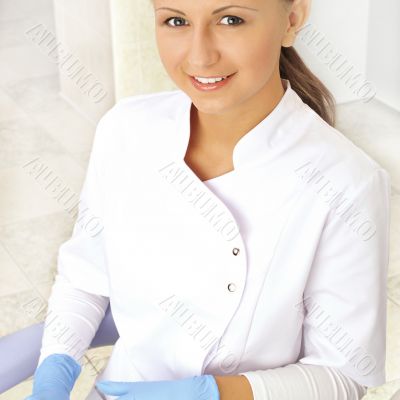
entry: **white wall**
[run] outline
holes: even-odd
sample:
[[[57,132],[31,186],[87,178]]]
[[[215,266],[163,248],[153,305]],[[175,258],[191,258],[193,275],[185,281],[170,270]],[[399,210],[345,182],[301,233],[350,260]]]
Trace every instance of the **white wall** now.
[[[400,26],[398,22],[400,18],[400,2],[396,0],[337,0],[333,2],[329,0],[313,0],[310,17],[304,28],[299,33],[295,47],[313,72],[324,82],[334,95],[338,103],[342,103],[359,100],[367,102],[375,98],[395,108],[400,111]]]
[[[369,1],[363,0],[334,0],[313,0],[311,13],[305,28],[300,31],[295,46],[309,67],[328,87],[334,95],[338,103],[353,101],[368,97],[368,90],[371,85],[364,85],[367,80],[366,72],[368,30]],[[372,90],[369,90],[372,96]]]
[[[379,100],[400,111],[400,8],[400,4],[399,0],[387,0],[381,1],[375,0],[371,0],[369,20],[370,25],[369,29],[367,71],[369,78],[376,83],[378,89],[376,98]]]

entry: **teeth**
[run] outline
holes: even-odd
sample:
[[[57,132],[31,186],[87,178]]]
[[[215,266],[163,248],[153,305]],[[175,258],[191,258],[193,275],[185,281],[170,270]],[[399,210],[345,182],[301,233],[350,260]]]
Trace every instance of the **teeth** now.
[[[210,78],[210,79],[198,77],[194,77],[196,80],[200,82],[205,84],[210,83],[214,83],[219,82],[227,78],[228,77],[214,78]]]

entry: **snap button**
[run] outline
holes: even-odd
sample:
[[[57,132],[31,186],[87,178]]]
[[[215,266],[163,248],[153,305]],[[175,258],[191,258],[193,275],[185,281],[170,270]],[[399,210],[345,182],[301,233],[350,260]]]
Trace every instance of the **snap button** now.
[[[238,255],[240,250],[238,249],[240,248],[233,248],[233,250],[232,251],[235,256]]]
[[[228,286],[228,290],[231,292],[234,292],[236,289],[236,285],[234,283],[230,283]]]

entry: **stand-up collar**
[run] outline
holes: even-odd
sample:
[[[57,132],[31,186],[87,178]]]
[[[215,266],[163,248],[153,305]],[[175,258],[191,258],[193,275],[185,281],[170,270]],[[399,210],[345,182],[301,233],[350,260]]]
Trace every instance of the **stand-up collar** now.
[[[280,139],[283,133],[287,135],[291,132],[284,132],[284,126],[291,121],[295,111],[304,106],[303,102],[296,92],[292,89],[289,80],[282,78],[282,83],[285,89],[285,92],[278,104],[270,113],[253,128],[240,138],[233,150],[233,164],[235,169],[256,161],[270,152],[272,147],[278,138]],[[180,91],[183,98],[183,105],[176,114],[179,129],[180,151],[179,156],[184,159],[190,138],[190,113],[192,102],[190,97],[184,92]]]

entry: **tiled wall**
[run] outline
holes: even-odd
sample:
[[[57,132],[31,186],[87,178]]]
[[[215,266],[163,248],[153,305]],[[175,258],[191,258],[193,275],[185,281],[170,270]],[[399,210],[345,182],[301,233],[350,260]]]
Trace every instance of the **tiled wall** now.
[[[59,49],[59,64],[61,95],[75,107],[77,111],[82,113],[91,120],[95,122],[115,103],[114,71],[112,47],[112,39],[110,15],[110,0],[54,0],[54,6],[57,40],[60,44]]]
[[[111,14],[113,38],[114,59],[115,67],[115,87],[117,99],[134,94],[148,93],[157,91],[177,89],[175,85],[166,73],[161,63],[156,46],[154,31],[154,14],[153,7],[150,0],[111,0]]]

